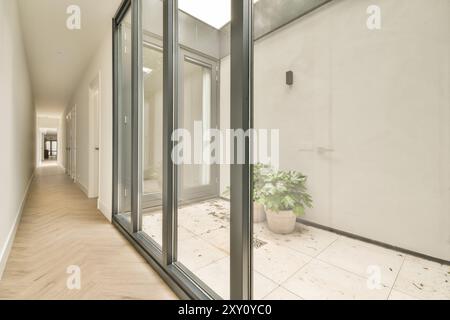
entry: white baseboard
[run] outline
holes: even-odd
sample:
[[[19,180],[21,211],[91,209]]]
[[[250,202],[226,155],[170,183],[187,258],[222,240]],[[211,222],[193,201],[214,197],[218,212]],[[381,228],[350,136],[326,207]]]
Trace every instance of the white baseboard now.
[[[24,193],[14,224],[10,231],[5,244],[0,253],[0,280],[1,280],[12,248],[17,231],[20,224],[21,219],[23,212],[23,210],[29,194],[29,190],[34,178],[35,174],[34,171],[30,178],[27,186]]]
[[[89,198],[89,194],[87,188],[84,186],[78,181],[75,182],[78,187],[82,190],[85,195]]]
[[[108,220],[108,221],[112,222],[112,216],[111,209],[99,200],[98,201],[98,209]]]

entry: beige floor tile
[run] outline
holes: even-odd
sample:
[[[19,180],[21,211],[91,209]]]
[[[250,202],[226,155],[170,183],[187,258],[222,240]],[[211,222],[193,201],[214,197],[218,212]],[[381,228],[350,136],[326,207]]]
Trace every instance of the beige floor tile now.
[[[263,299],[265,300],[302,300],[302,299],[289,291],[282,287],[279,287],[273,291],[268,295]]]
[[[394,289],[402,292],[408,295],[419,299],[444,300],[450,300],[450,267],[422,259],[410,256],[406,256],[405,261],[401,269],[394,287]]]
[[[269,230],[266,223],[262,223],[254,225],[254,231],[255,237],[261,240],[287,247],[315,258],[318,255],[331,244],[338,239],[338,235],[330,232],[307,226],[301,224],[297,224],[297,228],[294,233],[287,235],[279,235],[275,234]]]
[[[389,300],[419,300],[413,297],[396,290],[392,290],[392,291],[389,297]]]
[[[392,287],[404,260],[404,255],[397,252],[364,242],[343,237],[341,237],[318,256],[318,259],[364,277],[368,277],[374,272],[380,271],[380,279],[383,284],[389,287]]]
[[[220,229],[214,230],[210,232],[208,232],[202,235],[203,240],[204,239],[217,248],[227,253],[228,255],[230,252],[230,229],[228,228],[222,228]]]
[[[259,300],[261,300],[270,293],[278,286],[277,284],[266,277],[262,275],[258,272],[254,271],[253,277],[254,281],[254,299]]]
[[[224,299],[230,299],[230,261],[228,257],[203,268],[195,273],[199,278]],[[254,274],[254,299],[259,300],[266,296],[277,287],[276,283],[268,279],[256,271]]]
[[[142,231],[144,232],[157,243],[160,245],[162,244],[162,213],[160,212],[155,212],[155,213],[143,215],[142,222]]]
[[[198,277],[212,289],[220,296],[224,299],[229,299],[230,289],[229,291],[230,271],[230,260],[228,256],[207,266],[194,273]]]
[[[201,236],[206,233],[223,228],[229,227],[229,211],[212,202],[213,203],[206,202],[189,206],[178,209],[178,225],[183,227],[197,235]]]
[[[298,270],[309,262],[312,258],[289,248],[274,244],[269,243],[257,249],[254,249],[254,263],[253,263],[255,270],[276,283],[280,284],[295,274]]]
[[[386,286],[379,289],[370,289],[366,279],[359,276],[323,262],[317,260],[313,260],[290,279],[281,285],[288,290],[306,300],[382,300],[387,299],[390,291]]]
[[[226,253],[216,248],[201,238],[195,236],[191,238],[183,240],[178,242],[178,261],[186,267],[192,271],[196,271],[228,256]]]

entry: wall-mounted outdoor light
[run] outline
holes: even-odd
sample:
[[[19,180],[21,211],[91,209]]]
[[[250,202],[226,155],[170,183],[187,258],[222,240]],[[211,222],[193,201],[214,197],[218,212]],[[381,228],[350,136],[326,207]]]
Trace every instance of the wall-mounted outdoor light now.
[[[294,83],[294,76],[293,71],[290,71],[286,72],[286,84],[290,86],[292,86]]]

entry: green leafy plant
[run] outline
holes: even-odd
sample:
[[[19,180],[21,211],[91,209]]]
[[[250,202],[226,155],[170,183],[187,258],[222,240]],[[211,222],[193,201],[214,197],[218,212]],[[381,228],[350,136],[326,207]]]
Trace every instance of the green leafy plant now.
[[[306,185],[307,181],[307,177],[299,172],[291,171],[270,171],[263,176],[264,184],[258,196],[267,209],[276,212],[292,210],[296,216],[300,216],[304,215],[306,208],[312,208],[312,197],[308,194]]]
[[[257,164],[253,166],[253,201],[258,203],[263,204],[263,201],[262,196],[263,198],[262,190],[266,182],[267,178],[268,175],[271,171],[270,167],[262,164]],[[223,193],[222,194],[223,197],[229,198],[230,196],[230,187],[227,187]]]
[[[264,198],[263,189],[267,181],[268,175],[270,174],[271,170],[269,166],[261,164],[257,164],[253,166],[253,201],[256,202],[260,204],[264,204]]]

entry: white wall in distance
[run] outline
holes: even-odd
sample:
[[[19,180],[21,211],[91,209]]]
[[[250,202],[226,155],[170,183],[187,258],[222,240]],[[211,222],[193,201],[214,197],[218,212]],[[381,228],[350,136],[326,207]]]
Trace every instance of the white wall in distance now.
[[[17,4],[17,0],[0,0],[0,104],[2,114],[0,118],[0,136],[4,137],[2,142],[0,164],[0,278],[5,266],[14,237],[16,229],[19,223],[22,206],[35,168],[35,115],[34,104],[29,75],[26,56],[19,19]]]

